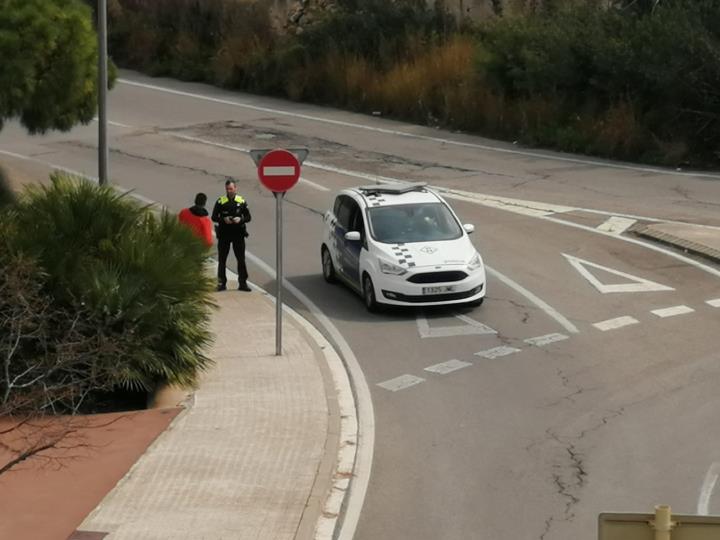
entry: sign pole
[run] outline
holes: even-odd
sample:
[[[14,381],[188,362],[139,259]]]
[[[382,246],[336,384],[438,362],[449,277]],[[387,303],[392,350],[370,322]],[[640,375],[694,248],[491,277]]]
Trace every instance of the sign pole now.
[[[283,233],[282,204],[285,192],[275,192],[274,194],[276,201],[276,356],[282,356],[282,285],[283,281],[282,248]]]
[[[266,188],[272,192],[276,200],[276,349],[275,356],[282,356],[282,291],[284,278],[282,245],[283,241],[283,200],[285,193],[299,181],[302,163],[309,153],[308,149],[300,148],[292,151],[281,149],[253,149],[249,152],[257,167],[259,180]]]
[[[98,29],[99,51],[98,62],[99,60],[98,73],[98,173],[99,185],[103,186],[108,184],[108,155],[107,132],[107,88],[108,84],[107,39],[107,0],[99,0],[98,7]]]

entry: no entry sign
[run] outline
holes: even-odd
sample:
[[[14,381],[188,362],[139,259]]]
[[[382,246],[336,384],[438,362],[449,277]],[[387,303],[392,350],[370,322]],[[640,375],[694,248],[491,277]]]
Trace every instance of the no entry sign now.
[[[286,150],[280,149],[276,149],[268,152],[261,158],[258,164],[258,176],[262,184],[271,191],[277,193],[282,193],[287,191],[293,187],[299,179],[300,175],[300,164],[295,155]]]

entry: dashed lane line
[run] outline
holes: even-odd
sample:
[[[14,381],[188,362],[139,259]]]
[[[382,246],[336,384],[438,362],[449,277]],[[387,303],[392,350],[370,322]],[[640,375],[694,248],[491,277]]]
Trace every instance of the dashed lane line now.
[[[513,354],[521,351],[522,350],[514,347],[506,346],[501,346],[474,353],[474,355],[489,359],[493,359]]]
[[[425,379],[411,375],[407,374],[376,384],[383,388],[394,392],[412,387],[425,381]]]
[[[659,317],[664,318],[685,314],[691,313],[695,311],[694,309],[689,307],[685,305],[679,305],[670,307],[653,310],[650,312]]]
[[[535,337],[525,339],[524,342],[530,345],[536,346],[540,347],[545,345],[564,340],[569,339],[569,336],[564,334],[558,333],[552,333],[546,335]]]
[[[720,308],[720,298],[718,298],[716,299],[707,300],[706,302],[707,304],[713,307]]]
[[[462,361],[455,359],[453,359],[448,361],[440,363],[424,368],[424,370],[430,372],[444,375],[472,365],[471,362]]]
[[[604,331],[614,330],[631,325],[639,324],[638,320],[632,317],[628,316],[619,317],[603,321],[593,324],[593,326],[599,330]]]

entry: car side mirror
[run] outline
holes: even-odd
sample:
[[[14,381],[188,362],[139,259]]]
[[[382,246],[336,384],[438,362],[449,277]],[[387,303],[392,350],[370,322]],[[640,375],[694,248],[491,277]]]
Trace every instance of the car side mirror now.
[[[361,240],[361,236],[360,232],[356,231],[350,231],[345,234],[344,238],[349,241],[359,241]]]
[[[464,224],[463,227],[465,231],[469,234],[473,233],[475,229],[474,225],[472,224]]]

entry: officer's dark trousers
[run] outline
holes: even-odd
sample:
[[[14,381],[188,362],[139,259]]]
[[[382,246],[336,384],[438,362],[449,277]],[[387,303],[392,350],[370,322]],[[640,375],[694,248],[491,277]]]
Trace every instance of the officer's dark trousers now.
[[[235,256],[237,260],[238,274],[238,280],[240,285],[245,284],[248,277],[245,259],[245,240],[243,236],[236,238],[228,238],[218,239],[218,256],[219,260],[218,265],[218,283],[225,286],[227,282],[226,271],[226,264],[231,245]]]

